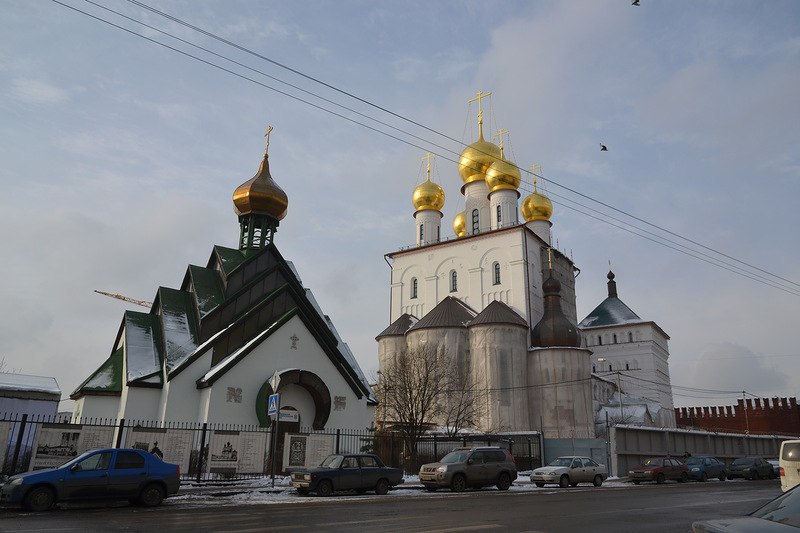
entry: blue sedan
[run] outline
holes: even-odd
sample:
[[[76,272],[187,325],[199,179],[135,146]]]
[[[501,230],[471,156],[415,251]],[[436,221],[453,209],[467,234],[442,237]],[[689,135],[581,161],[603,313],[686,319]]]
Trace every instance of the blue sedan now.
[[[30,511],[47,511],[58,501],[67,501],[97,499],[128,499],[132,503],[150,507],[159,505],[165,497],[177,494],[180,475],[179,466],[162,461],[157,457],[145,451],[133,449],[105,449],[86,452],[57,468],[29,472],[13,476],[0,489],[0,503],[21,504]]]
[[[696,480],[704,482],[711,478],[716,478],[721,481],[725,481],[727,477],[725,463],[712,456],[691,456],[686,459],[686,465],[688,469],[688,474],[690,479]]]

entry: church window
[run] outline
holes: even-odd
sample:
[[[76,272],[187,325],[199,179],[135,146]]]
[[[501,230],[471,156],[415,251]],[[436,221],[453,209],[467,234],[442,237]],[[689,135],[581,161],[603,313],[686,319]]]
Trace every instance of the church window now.
[[[597,340],[598,338],[598,345],[602,345],[602,337],[598,335]]]
[[[500,266],[498,262],[493,263],[493,284],[498,286],[501,282],[500,271]]]
[[[615,334],[613,334],[613,343],[616,344],[617,342],[617,335]]]
[[[612,370],[612,366],[610,363],[608,366],[608,371],[611,372]]]
[[[479,232],[479,213],[478,209],[474,209],[472,212],[472,233],[474,234]]]
[[[497,205],[496,210],[496,216],[498,228],[501,224],[501,220],[502,222],[501,215],[501,206],[499,205]]]
[[[418,282],[417,278],[412,278],[411,283],[411,293],[410,298],[413,299],[417,298],[418,286]]]
[[[632,332],[628,332],[628,342],[633,342],[633,336]]]
[[[596,365],[592,365],[592,372],[595,373],[596,371]]]
[[[454,269],[450,275],[450,292],[457,292],[458,288],[457,273]]]
[[[626,362],[625,367],[626,370],[630,370],[629,363]]]
[[[437,235],[436,237],[437,243],[440,239],[440,226],[437,226]]]
[[[424,224],[420,224],[419,229],[419,239],[420,243],[423,242],[424,238]]]

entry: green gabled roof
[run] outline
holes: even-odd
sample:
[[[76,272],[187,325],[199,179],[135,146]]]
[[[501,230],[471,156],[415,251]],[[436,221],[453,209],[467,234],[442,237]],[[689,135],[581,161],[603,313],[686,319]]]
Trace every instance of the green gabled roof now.
[[[214,252],[217,257],[221,268],[226,277],[229,275],[241,264],[246,260],[246,256],[241,250],[229,248],[217,245],[214,245]]]
[[[197,307],[201,317],[207,314],[222,303],[224,299],[223,289],[218,273],[212,269],[201,267],[194,265],[189,265],[189,274],[191,278],[192,287]]]
[[[166,367],[168,371],[175,367],[186,357],[193,353],[198,344],[198,326],[190,293],[168,288],[160,287],[158,299],[161,310],[160,319],[164,342]]]
[[[74,399],[88,393],[120,393],[122,390],[123,348],[119,348],[93,373],[82,383],[77,387],[70,397]]]
[[[152,380],[146,380],[158,374],[160,383],[161,375],[161,367],[163,359],[162,346],[161,324],[158,316],[154,314],[126,311],[124,319],[125,352],[128,382],[145,381],[152,384]]]

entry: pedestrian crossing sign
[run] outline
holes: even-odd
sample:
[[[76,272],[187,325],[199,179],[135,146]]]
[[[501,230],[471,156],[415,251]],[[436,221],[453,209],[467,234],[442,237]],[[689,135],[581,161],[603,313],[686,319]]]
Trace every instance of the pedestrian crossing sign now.
[[[273,394],[269,396],[267,415],[277,415],[279,410],[279,394]]]

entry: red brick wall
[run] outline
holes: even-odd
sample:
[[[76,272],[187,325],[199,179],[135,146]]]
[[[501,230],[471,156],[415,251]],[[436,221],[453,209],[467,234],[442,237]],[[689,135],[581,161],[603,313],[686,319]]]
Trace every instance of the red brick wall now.
[[[767,434],[800,435],[800,411],[795,397],[787,398],[769,398],[747,399],[746,406],[744,400],[739,400],[736,406],[689,407],[675,408],[676,422],[678,427],[701,429],[711,431],[744,433],[749,429],[750,434]]]

